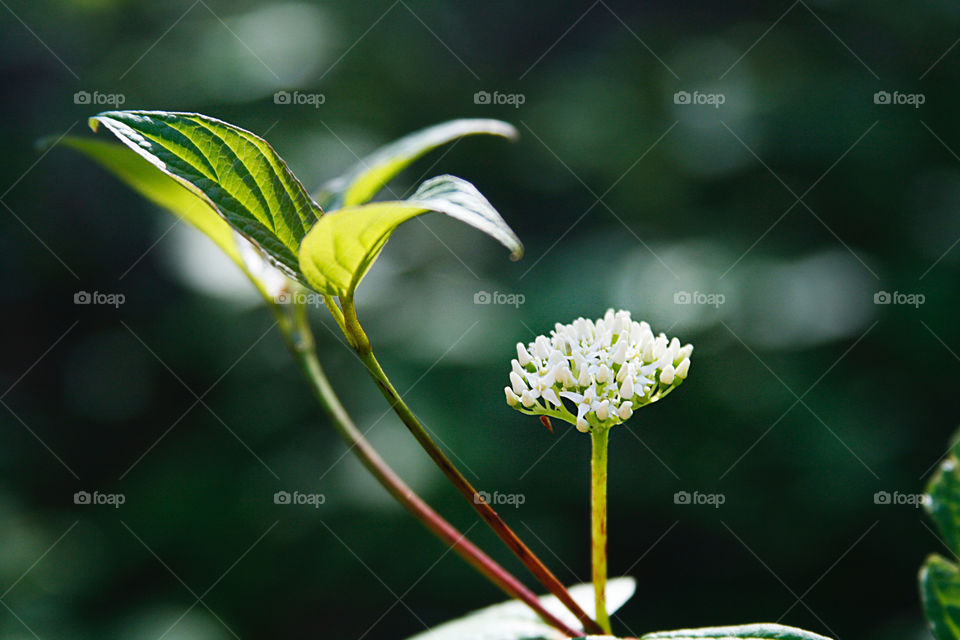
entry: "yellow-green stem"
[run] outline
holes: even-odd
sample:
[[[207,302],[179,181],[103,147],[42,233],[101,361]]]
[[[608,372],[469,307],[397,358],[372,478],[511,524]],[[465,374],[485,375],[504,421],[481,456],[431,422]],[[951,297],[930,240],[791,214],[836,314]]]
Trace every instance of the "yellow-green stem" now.
[[[392,384],[374,354],[369,340],[359,322],[353,300],[347,297],[341,298],[343,325],[348,340],[367,369],[379,389],[398,416],[428,455],[478,514],[547,590],[561,601],[567,609],[577,617],[586,632],[597,635],[605,629],[588,615],[573,599],[566,587],[559,580],[480,495],[469,481],[438,446]]]
[[[386,463],[358,429],[337,397],[316,356],[314,340],[303,305],[295,305],[291,308],[281,309],[272,304],[272,309],[278,321],[286,344],[300,366],[317,400],[330,417],[336,429],[367,469],[394,498],[443,542],[475,569],[511,597],[523,601],[547,622],[569,637],[576,637],[580,635],[544,608],[535,595],[514,576],[482,551],[421,499]]]
[[[608,635],[612,632],[606,608],[605,590],[607,577],[607,459],[609,428],[598,427],[591,430],[592,447],[591,470],[591,527],[592,549],[592,579],[595,595],[596,620]]]

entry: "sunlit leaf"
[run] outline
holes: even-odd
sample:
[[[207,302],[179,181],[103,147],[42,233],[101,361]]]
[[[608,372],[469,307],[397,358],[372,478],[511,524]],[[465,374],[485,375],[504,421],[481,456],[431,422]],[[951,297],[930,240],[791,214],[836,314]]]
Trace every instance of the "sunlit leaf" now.
[[[500,215],[475,187],[467,181],[451,176],[439,176],[424,182],[409,200],[378,202],[340,209],[323,216],[311,230],[303,241],[300,254],[300,267],[309,284],[321,293],[340,296],[350,296],[376,259],[390,236],[401,223],[426,212],[433,211],[443,213],[474,227],[493,237],[511,250],[514,260],[522,255],[522,244]]]
[[[956,565],[937,555],[933,555],[927,559],[920,573],[921,592],[925,613],[934,635],[938,640],[954,640],[960,637],[960,572]]]
[[[518,133],[513,126],[505,122],[492,119],[459,119],[442,123],[414,132],[383,147],[362,159],[342,175],[327,182],[317,193],[318,200],[328,212],[342,207],[361,204],[372,198],[390,179],[415,160],[431,150],[465,136],[483,134],[499,136],[514,140]]]
[[[960,570],[956,564],[940,556],[932,555],[926,561],[920,573],[920,589],[926,617],[937,640],[960,640]],[[960,466],[958,462],[958,446],[955,442],[947,457],[940,465],[927,487],[926,509],[935,523],[942,539],[955,559],[960,553]]]
[[[251,133],[219,120],[198,114],[155,111],[112,111],[99,114],[90,120],[91,127],[95,130],[102,124],[126,145],[164,173],[176,180],[206,201],[235,230],[261,248],[266,255],[292,277],[301,279],[296,256],[301,241],[322,213],[290,170],[267,142]]]
[[[693,640],[697,639],[726,640],[831,640],[824,636],[796,628],[770,623],[760,623],[744,625],[680,630],[650,633],[641,636],[641,640]]]
[[[462,618],[442,624],[409,639],[414,640],[561,640],[567,636],[542,621],[525,603],[513,600],[478,610]],[[612,614],[631,598],[635,590],[634,578],[624,577],[607,581],[606,597],[608,612]],[[553,595],[539,597],[540,601],[547,610],[573,629],[581,628],[578,621]],[[571,595],[590,617],[594,615],[594,596],[592,584],[581,584],[568,588]]]

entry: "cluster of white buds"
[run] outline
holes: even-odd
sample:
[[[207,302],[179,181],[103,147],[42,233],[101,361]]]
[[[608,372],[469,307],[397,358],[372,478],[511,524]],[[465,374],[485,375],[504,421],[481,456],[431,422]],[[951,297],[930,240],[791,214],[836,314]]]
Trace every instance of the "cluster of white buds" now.
[[[677,338],[670,339],[664,334],[654,335],[648,323],[633,321],[629,312],[609,309],[603,318],[594,322],[581,317],[567,325],[557,323],[549,337],[540,335],[529,345],[517,343],[517,358],[511,361],[510,385],[504,388],[507,403],[523,413],[560,419],[575,425],[578,430],[587,432],[594,428],[607,428],[629,419],[635,410],[660,399],[679,385],[688,376],[693,345],[682,346]]]

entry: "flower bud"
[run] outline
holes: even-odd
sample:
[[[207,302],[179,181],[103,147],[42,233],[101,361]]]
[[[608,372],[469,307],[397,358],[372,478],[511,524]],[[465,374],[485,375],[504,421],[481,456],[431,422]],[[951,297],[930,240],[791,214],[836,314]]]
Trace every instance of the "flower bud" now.
[[[624,336],[621,336],[614,351],[613,357],[613,361],[615,364],[622,365],[626,359],[628,339]]]
[[[595,413],[597,417],[600,421],[606,421],[609,416],[609,407],[610,403],[609,400],[603,400],[597,406]]]
[[[528,408],[533,406],[536,402],[535,398],[534,398],[529,390],[523,392],[520,398],[521,402],[523,406]]]
[[[587,387],[590,383],[590,375],[586,366],[582,366],[580,372],[577,382],[582,387]]]
[[[520,396],[528,390],[526,384],[523,380],[522,377],[512,370],[509,377],[511,383],[512,389],[516,395]]]
[[[518,342],[516,346],[517,348],[517,359],[520,365],[524,367],[532,361],[532,359],[529,353],[523,344]]]
[[[600,366],[596,375],[596,381],[601,384],[604,384],[610,381],[612,377],[612,373],[609,367],[605,364]]]
[[[660,381],[662,384],[669,385],[674,382],[675,372],[674,368],[672,364],[668,364],[662,368],[660,377]]]

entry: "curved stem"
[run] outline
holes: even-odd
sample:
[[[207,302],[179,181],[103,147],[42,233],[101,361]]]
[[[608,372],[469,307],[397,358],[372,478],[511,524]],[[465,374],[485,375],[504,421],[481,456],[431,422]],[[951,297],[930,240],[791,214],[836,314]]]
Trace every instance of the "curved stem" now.
[[[340,300],[348,340],[366,367],[377,386],[397,415],[434,462],[479,515],[547,590],[561,601],[571,613],[575,615],[588,633],[597,634],[604,632],[604,628],[591,618],[574,600],[566,588],[559,580],[480,495],[474,487],[437,445],[392,384],[373,353],[370,342],[358,320],[355,307],[352,299],[344,297]]]
[[[591,470],[591,528],[592,550],[592,580],[594,587],[596,616],[599,623],[608,635],[612,632],[606,608],[605,591],[607,576],[607,456],[609,428],[596,427],[591,431],[592,447]]]
[[[421,499],[386,463],[358,429],[337,397],[316,356],[313,337],[302,305],[296,305],[289,317],[282,311],[275,310],[286,343],[308,381],[317,400],[331,418],[336,429],[365,467],[393,497],[443,542],[474,568],[511,597],[521,600],[549,624],[570,637],[576,637],[583,634],[572,629],[544,608],[536,596],[515,577],[483,552]]]

